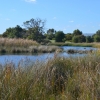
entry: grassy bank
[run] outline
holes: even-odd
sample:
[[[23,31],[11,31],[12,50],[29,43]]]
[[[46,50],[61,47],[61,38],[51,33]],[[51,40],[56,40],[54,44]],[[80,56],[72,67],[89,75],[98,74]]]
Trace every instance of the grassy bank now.
[[[94,43],[74,43],[70,42],[64,43],[60,43],[54,42],[56,43],[50,43],[50,45],[63,46],[74,46],[87,47],[93,47],[94,45]]]
[[[16,69],[13,63],[7,64],[4,65],[6,66],[0,66],[0,100],[100,100],[100,54],[99,52],[97,53],[78,58],[60,58],[55,54],[54,58],[50,59],[47,63],[36,61],[33,65],[29,66],[28,67],[26,63],[26,67],[23,68],[21,65],[21,61],[17,67]]]

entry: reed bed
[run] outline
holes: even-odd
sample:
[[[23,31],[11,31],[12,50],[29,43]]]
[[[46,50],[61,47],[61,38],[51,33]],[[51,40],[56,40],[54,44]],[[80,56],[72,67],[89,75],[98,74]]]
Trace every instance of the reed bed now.
[[[39,44],[35,41],[24,39],[14,39],[4,38],[0,38],[0,51],[1,55],[3,53],[44,53],[48,52],[46,53],[51,52],[55,52],[57,49],[57,51],[61,51],[63,50],[56,46],[43,46]]]
[[[100,100],[100,54],[98,51],[97,53],[86,55],[88,56],[73,58],[62,58],[58,57],[55,53],[54,58],[52,58],[45,62],[41,62],[37,61],[33,64],[29,66],[22,66],[21,61],[19,64],[15,69],[15,67],[13,63],[5,64],[5,66],[0,65],[0,100]]]
[[[93,46],[97,48],[100,48],[100,43],[94,43],[94,45]]]
[[[19,39],[13,38],[15,39],[7,38],[0,38],[0,47],[4,46],[5,47],[23,47],[27,48],[29,46],[33,45],[37,45],[39,44],[35,41],[24,39]]]

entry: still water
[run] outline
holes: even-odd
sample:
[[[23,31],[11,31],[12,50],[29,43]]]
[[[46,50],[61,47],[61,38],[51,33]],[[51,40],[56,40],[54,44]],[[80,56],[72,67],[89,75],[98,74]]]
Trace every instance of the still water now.
[[[4,65],[4,64],[12,62],[16,65],[20,64],[19,63],[19,62],[23,62],[24,64],[28,62],[44,61],[43,62],[47,61],[47,59],[49,59],[53,57],[54,57],[54,53],[44,53],[40,54],[36,54],[32,55],[28,54],[27,55],[23,54],[18,55],[18,54],[13,55],[9,54],[5,55],[0,55],[0,64]],[[96,50],[96,48],[88,47],[80,47],[66,46],[62,46],[60,47],[64,49],[64,51],[70,50],[68,49],[81,50],[92,50],[90,49],[95,50]],[[66,52],[62,52],[64,53],[59,53],[58,56],[63,57],[71,57],[69,56],[74,57],[87,55],[85,54],[77,54],[79,53],[75,54],[69,54]]]

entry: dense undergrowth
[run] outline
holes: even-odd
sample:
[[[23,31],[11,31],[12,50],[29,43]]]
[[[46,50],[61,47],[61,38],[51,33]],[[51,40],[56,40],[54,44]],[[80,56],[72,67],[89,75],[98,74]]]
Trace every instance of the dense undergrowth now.
[[[0,65],[0,100],[100,100],[100,53],[98,52],[96,53],[90,54],[86,56],[82,57],[78,57],[74,58],[70,57],[71,58],[59,58],[55,53],[54,58],[52,58],[45,62],[40,62],[38,61],[33,64],[34,65],[27,66],[27,63],[25,67],[24,68],[21,64],[21,62],[16,68],[13,63],[5,64],[5,66]]]

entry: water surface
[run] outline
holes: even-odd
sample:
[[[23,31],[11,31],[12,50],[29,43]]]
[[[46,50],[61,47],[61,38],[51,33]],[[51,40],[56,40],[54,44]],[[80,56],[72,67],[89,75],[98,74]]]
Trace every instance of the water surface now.
[[[17,65],[21,62],[22,63],[23,61],[23,64],[31,62],[41,61],[45,62],[49,59],[53,57],[54,57],[54,53],[44,53],[40,54],[32,54],[34,55],[30,54],[25,55],[27,54],[19,54],[21,55],[17,54],[13,55],[15,54],[11,55],[13,54],[1,55],[0,56],[0,64],[4,65],[4,64],[12,62]],[[95,50],[96,50],[96,48],[88,47],[80,47],[66,46],[62,46],[60,47],[64,49],[64,51],[70,50],[68,49],[81,50],[92,50],[90,49]],[[75,54],[69,54],[66,52],[62,52],[64,53],[59,53],[58,56],[63,57],[71,57],[69,56],[74,57],[83,56],[87,54],[77,54],[79,53]]]

